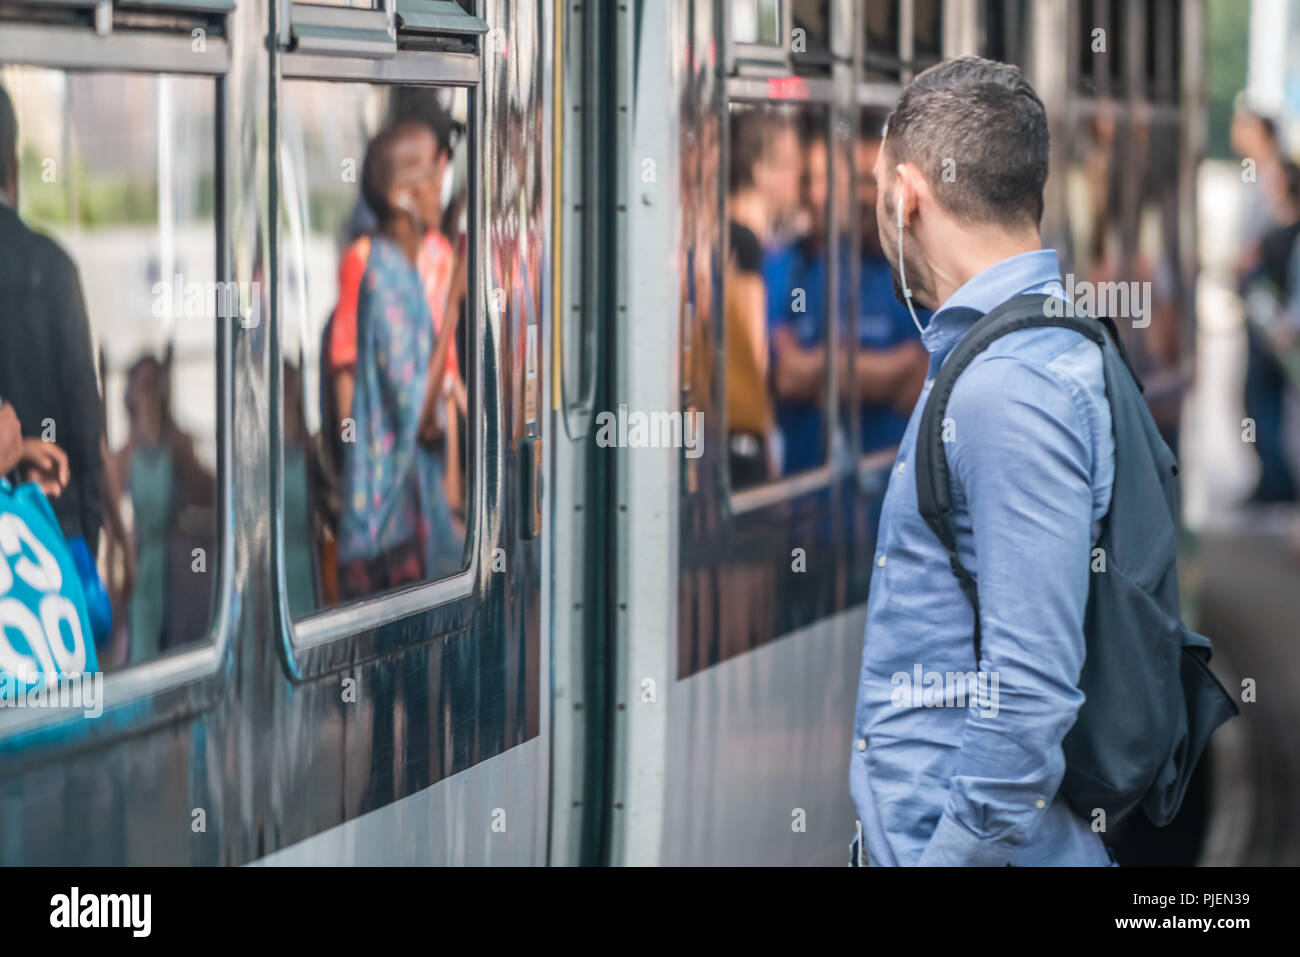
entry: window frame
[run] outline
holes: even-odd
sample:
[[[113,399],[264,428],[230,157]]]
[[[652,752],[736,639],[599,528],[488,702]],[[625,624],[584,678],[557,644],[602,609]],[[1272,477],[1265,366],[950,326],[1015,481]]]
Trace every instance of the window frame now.
[[[481,47],[473,55],[441,50],[397,50],[385,59],[296,53],[279,50],[271,72],[275,103],[272,147],[270,244],[274,254],[271,276],[270,381],[274,404],[269,447],[274,511],[271,539],[274,587],[274,617],[285,668],[291,680],[299,682],[347,669],[357,660],[424,643],[469,628],[481,574],[482,515],[501,506],[505,483],[498,484],[495,504],[487,499],[486,476],[505,467],[500,435],[490,434],[489,412],[500,403],[489,401],[490,394],[500,395],[501,382],[484,359],[484,345],[492,340],[485,327],[495,318],[485,313],[492,298],[486,294],[483,266],[487,240],[482,203],[483,56]],[[282,187],[280,161],[281,124],[279,120],[285,82],[301,81],[363,83],[388,87],[413,86],[465,89],[467,98],[467,245],[469,277],[466,293],[466,355],[462,355],[468,396],[466,440],[466,522],[462,568],[451,576],[424,581],[375,596],[317,609],[296,621],[289,608],[284,525],[284,395],[281,371],[284,355],[280,268]],[[372,12],[339,7],[340,14]],[[384,0],[391,15],[395,10],[394,0]],[[408,34],[403,30],[394,30],[397,41]]]
[[[78,744],[122,737],[156,725],[203,713],[215,704],[221,692],[223,667],[233,655],[234,507],[232,471],[233,433],[233,358],[236,323],[216,321],[214,353],[216,388],[216,546],[211,617],[204,637],[153,659],[103,673],[103,713],[93,722],[77,710],[0,708],[0,756],[46,750],[38,746],[75,737]],[[152,76],[207,77],[213,81],[215,281],[233,282],[233,258],[229,229],[230,205],[227,187],[226,143],[231,120],[227,86],[230,58],[227,36],[207,35],[205,53],[192,53],[190,33],[177,31],[174,37],[128,30],[99,32],[84,25],[14,20],[0,32],[0,64],[36,67],[71,73],[134,73]],[[235,8],[215,9],[212,2],[175,0],[169,8],[223,17]],[[55,0],[42,5],[90,8],[98,4]],[[141,712],[139,704],[152,698],[150,709]],[[77,735],[67,734],[75,725]]]
[[[727,73],[737,75],[752,74],[791,73],[791,54],[789,43],[792,27],[792,0],[778,0],[778,43],[773,45],[754,42],[734,41],[731,29],[731,0],[724,0],[719,6],[719,16],[722,26],[721,32],[725,44],[724,51]]]

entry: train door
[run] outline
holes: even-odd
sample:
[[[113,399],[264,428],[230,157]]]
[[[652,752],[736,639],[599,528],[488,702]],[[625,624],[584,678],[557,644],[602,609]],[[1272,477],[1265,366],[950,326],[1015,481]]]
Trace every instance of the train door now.
[[[364,6],[287,5],[275,78],[274,235],[277,317],[270,366],[279,399],[275,523],[276,625],[287,682],[269,697],[267,721],[315,742],[309,761],[292,734],[277,738],[267,775],[278,783],[270,809],[286,830],[270,863],[542,863],[546,855],[550,685],[541,596],[548,326],[551,255],[548,212],[549,24],[541,5],[397,2]]]
[[[625,151],[615,202],[626,264],[611,314],[617,339],[612,498],[616,531],[612,589],[608,860],[618,863],[842,863],[855,826],[847,773],[876,517],[900,436],[929,362],[909,314],[895,304],[888,264],[864,247],[875,238],[874,204],[861,198],[881,120],[864,108],[892,104],[900,82],[945,54],[945,4],[922,1],[856,4],[834,0],[698,2],[645,11],[625,26],[631,70],[615,91],[629,106],[618,129]],[[679,420],[682,436],[666,451],[657,425]],[[877,376],[872,365],[888,352],[900,375]],[[653,433],[649,442],[635,439],[638,415]]]

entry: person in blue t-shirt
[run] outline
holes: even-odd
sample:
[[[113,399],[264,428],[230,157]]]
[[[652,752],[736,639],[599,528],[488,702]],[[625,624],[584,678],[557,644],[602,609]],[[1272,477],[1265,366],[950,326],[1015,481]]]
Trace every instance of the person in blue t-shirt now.
[[[824,419],[827,310],[827,155],[825,138],[816,134],[804,144],[804,200],[811,228],[803,238],[766,254],[763,273],[768,293],[769,328],[772,347],[772,382],[776,400],[776,416],[784,447],[782,474],[789,475],[815,468],[826,460],[826,443]],[[875,183],[871,172],[880,144],[874,126],[866,124],[854,150],[857,175],[857,215],[862,251],[856,321],[856,351],[850,376],[848,348],[842,349],[838,380],[846,398],[854,389],[860,403],[861,453],[889,448],[899,442],[928,370],[928,357],[907,308],[897,299],[892,273],[880,247],[875,220]],[[841,248],[840,275],[843,291],[837,312],[842,344],[847,337],[848,245]],[[847,171],[841,163],[842,179],[837,195],[847,194]],[[918,319],[924,324],[929,314],[918,310]]]
[[[771,386],[775,399],[775,416],[783,450],[781,474],[790,475],[818,467],[827,459],[823,408],[826,390],[826,301],[827,273],[824,251],[824,213],[812,215],[813,226],[808,234],[794,242],[765,252],[763,266],[764,284],[767,290],[768,325],[771,348]]]

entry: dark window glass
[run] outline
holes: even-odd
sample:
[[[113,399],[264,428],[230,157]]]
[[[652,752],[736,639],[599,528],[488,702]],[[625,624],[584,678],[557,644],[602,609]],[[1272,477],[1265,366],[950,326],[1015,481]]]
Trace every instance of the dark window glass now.
[[[1093,32],[1098,30],[1107,31],[1109,25],[1104,22],[1106,4],[1105,0],[1079,0],[1079,29],[1076,48],[1079,89],[1086,95],[1097,95],[1109,79],[1106,67],[1108,54],[1094,52],[1094,47],[1098,41]]]
[[[914,0],[913,9],[913,70],[918,72],[942,59],[943,19],[943,0]]]
[[[899,4],[894,0],[881,0],[867,4],[861,10],[865,32],[864,41],[863,68],[865,79],[879,81],[897,81],[900,76],[900,19]]]
[[[983,5],[984,15],[983,22],[984,54],[987,58],[1026,67],[1026,34],[1029,24],[1029,13],[1027,0],[985,0]]]
[[[792,7],[792,32],[791,47],[797,73],[823,73],[829,70],[832,59],[830,45],[830,20],[831,16],[829,0],[794,0]]]

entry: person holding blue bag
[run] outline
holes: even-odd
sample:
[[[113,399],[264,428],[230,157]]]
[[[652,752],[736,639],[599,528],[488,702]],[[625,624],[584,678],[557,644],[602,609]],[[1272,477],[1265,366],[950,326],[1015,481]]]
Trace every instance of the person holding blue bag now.
[[[81,575],[46,494],[60,495],[68,482],[67,458],[56,444],[22,438],[20,425],[12,406],[0,400],[0,699],[15,697],[38,685],[49,686],[54,680],[98,671],[98,659]],[[24,481],[15,487],[5,476],[16,472]]]
[[[61,486],[50,502],[90,604],[96,639],[102,646],[111,633],[111,607],[95,563],[105,510],[104,466],[101,448],[104,414],[85,303],[77,264],[56,241],[28,227],[19,214],[19,141],[16,114],[7,92],[0,86],[0,391],[19,423],[28,453],[39,458],[47,470],[54,455],[61,460]]]

